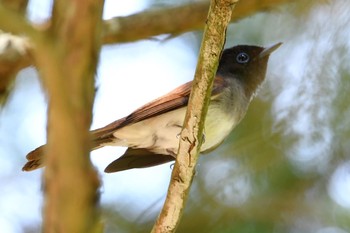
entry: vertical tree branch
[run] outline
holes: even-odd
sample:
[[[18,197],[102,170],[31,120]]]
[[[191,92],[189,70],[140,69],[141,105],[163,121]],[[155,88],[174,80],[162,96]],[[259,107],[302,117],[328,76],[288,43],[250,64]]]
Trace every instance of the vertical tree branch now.
[[[174,232],[179,223],[194,175],[195,168],[202,143],[204,123],[209,103],[213,81],[218,66],[219,58],[223,48],[225,40],[227,26],[231,18],[232,11],[238,0],[211,0],[209,11],[204,32],[204,36],[202,41],[199,58],[195,74],[194,81],[185,119],[184,126],[181,134],[179,150],[174,168],[172,174],[167,196],[162,210],[152,230],[153,233],[164,232]]]
[[[92,117],[92,107],[94,96],[94,77],[100,48],[101,20],[103,1],[87,0],[60,0],[54,2],[52,25],[43,37],[37,38],[34,42],[34,57],[49,98],[48,117],[48,141],[46,149],[45,189],[46,199],[44,210],[45,218],[43,228],[45,232],[84,232],[97,232],[99,227],[97,206],[98,196],[97,189],[99,185],[98,177],[89,160],[90,140],[89,130]]]

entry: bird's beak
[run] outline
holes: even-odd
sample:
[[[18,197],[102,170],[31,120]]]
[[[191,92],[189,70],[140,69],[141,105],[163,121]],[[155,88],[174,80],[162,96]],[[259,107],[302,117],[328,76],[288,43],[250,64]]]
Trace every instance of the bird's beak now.
[[[282,42],[280,42],[276,44],[266,48],[259,54],[259,58],[262,58],[269,55],[277,49],[282,45]]]

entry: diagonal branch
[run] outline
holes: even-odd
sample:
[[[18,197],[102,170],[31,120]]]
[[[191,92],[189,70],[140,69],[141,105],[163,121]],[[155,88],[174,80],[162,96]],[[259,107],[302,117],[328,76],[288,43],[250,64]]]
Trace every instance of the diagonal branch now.
[[[203,28],[209,7],[209,1],[201,1],[197,2],[193,2],[185,5],[157,10],[152,10],[139,13],[124,17],[117,17],[104,21],[104,34],[103,38],[104,44],[118,43],[125,42],[130,42],[148,38],[163,34],[169,34],[176,35],[191,31],[204,29]],[[273,9],[284,3],[291,2],[293,0],[246,0],[238,2],[235,8],[235,14],[231,16],[230,22],[234,22],[259,12]]]
[[[30,50],[30,44],[27,38],[15,36],[9,33],[4,33],[0,31],[0,105],[4,103],[10,91],[12,82],[16,76],[17,72],[26,67],[30,65],[32,61],[30,56],[28,53]]]
[[[181,218],[195,172],[195,168],[202,143],[202,138],[205,119],[209,103],[211,91],[215,74],[218,66],[220,55],[224,46],[226,34],[226,30],[231,17],[232,11],[238,0],[212,0],[207,19],[198,62],[196,70],[189,102],[184,123],[183,129],[181,133],[179,150],[174,168],[172,174],[166,199],[162,210],[152,230],[153,233],[168,232],[175,232]]]
[[[23,36],[23,35],[27,35],[27,36],[35,39],[36,38],[42,36],[42,34],[35,29],[26,19],[24,16],[17,12],[4,6],[4,5],[0,3],[0,29],[3,31]]]
[[[209,7],[209,2],[196,2],[180,6],[148,11],[143,12],[124,17],[117,17],[104,21],[103,26],[103,34],[102,38],[103,44],[124,43],[144,39],[163,34],[168,34],[177,35],[185,32],[202,29],[203,28]],[[231,23],[259,12],[269,10],[275,8],[284,3],[293,2],[290,0],[246,0],[238,3],[234,14],[231,18]],[[0,29],[16,34],[25,34],[32,37],[31,33],[37,32],[20,16],[10,12],[0,4]],[[36,28],[45,29],[50,25],[50,21],[42,25],[36,25]],[[29,53],[23,53],[22,60],[30,60]],[[23,63],[20,59],[12,62]],[[27,62],[26,65],[33,64]]]
[[[12,8],[5,7],[3,2],[0,6],[0,70],[0,104],[4,103],[10,89],[11,84],[15,77],[18,71],[32,64],[31,49],[31,45],[28,39],[23,36],[16,36],[2,31],[2,30],[16,34],[25,34],[34,38],[40,37],[40,33],[36,30],[28,23],[23,15],[15,10],[22,11],[21,4],[25,4],[25,1],[20,0],[16,1],[5,1]]]
[[[19,12],[21,14],[25,14],[27,8],[28,2],[28,0],[1,0],[0,2],[4,5],[5,5],[10,9]]]

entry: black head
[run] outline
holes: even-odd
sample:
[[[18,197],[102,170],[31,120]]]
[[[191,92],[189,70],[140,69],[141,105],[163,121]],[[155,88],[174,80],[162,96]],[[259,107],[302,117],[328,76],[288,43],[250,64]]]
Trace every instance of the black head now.
[[[269,55],[281,45],[281,42],[268,48],[258,47],[260,46],[241,45],[230,48],[223,51],[219,64],[217,74],[225,78],[233,78],[238,79],[244,86],[245,92],[248,98],[255,92],[257,88],[265,79],[266,71]]]

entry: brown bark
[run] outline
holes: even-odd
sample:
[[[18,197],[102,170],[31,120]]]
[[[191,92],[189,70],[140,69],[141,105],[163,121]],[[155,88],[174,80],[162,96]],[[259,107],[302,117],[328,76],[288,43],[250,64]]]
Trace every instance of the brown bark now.
[[[41,77],[49,98],[48,117],[48,141],[46,149],[45,190],[45,200],[43,232],[95,232],[100,231],[97,205],[98,201],[98,192],[99,182],[97,174],[91,165],[89,157],[90,145],[89,129],[92,117],[92,105],[94,97],[94,78],[100,46],[101,18],[103,1],[61,0],[54,3],[51,28],[39,39],[33,40],[35,48],[33,52],[36,64],[39,69]]]
[[[14,80],[16,76],[18,71],[30,64],[29,56],[26,55],[28,48],[29,43],[25,38],[12,35],[8,33],[3,33],[0,29],[0,42],[1,40],[0,49],[0,104],[3,104],[5,102],[10,91],[12,81]],[[0,3],[5,6],[10,10],[19,13],[23,15],[27,9],[28,0],[0,0]]]
[[[4,103],[10,90],[12,82],[16,76],[18,71],[19,71],[23,68],[28,66],[32,62],[29,54],[27,54],[29,50],[28,47],[30,46],[28,40],[25,38],[12,35],[8,33],[4,33],[0,31],[0,39],[1,43],[0,48],[0,104]]]
[[[25,14],[27,7],[28,4],[28,0],[0,0],[0,3],[7,7],[8,8],[14,11],[16,11],[21,14]]]
[[[0,3],[0,29],[17,34],[25,34],[30,42],[23,57],[32,56],[34,61],[37,66],[49,100],[48,119],[48,144],[46,149],[45,190],[44,224],[43,228],[44,232],[101,232],[101,226],[99,222],[97,205],[99,180],[95,171],[92,167],[89,158],[90,141],[89,132],[92,116],[92,105],[94,97],[94,78],[101,41],[102,22],[101,17],[103,5],[103,1],[61,0],[55,1],[52,19],[52,24],[48,30],[44,31],[35,28],[27,22],[23,15],[4,7]],[[8,54],[10,45],[5,50]],[[16,62],[20,62],[17,58]]]
[[[202,30],[203,28],[209,7],[209,1],[199,1],[180,6],[147,11],[124,17],[117,17],[104,21],[104,33],[103,38],[104,44],[118,43],[125,42],[130,42],[153,37],[158,35],[165,34],[178,35],[189,31]],[[235,8],[235,14],[231,16],[230,22],[234,22],[259,12],[273,9],[284,3],[293,2],[290,0],[246,0],[238,2]]]

